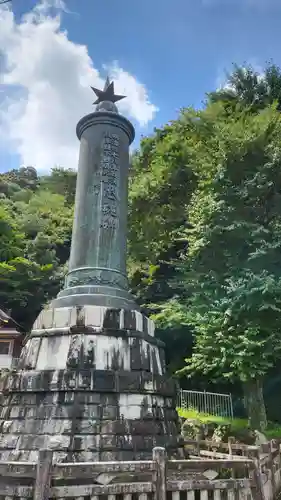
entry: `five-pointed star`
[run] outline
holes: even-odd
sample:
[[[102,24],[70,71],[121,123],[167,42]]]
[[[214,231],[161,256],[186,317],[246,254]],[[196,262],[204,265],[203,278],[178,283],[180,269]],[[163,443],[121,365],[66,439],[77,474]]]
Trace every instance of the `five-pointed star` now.
[[[104,88],[104,90],[100,90],[96,88],[92,87],[91,87],[93,91],[94,91],[98,98],[93,104],[98,104],[105,101],[109,101],[113,103],[114,103],[124,98],[126,96],[116,95],[114,93],[114,82],[110,82],[108,77],[107,77]]]

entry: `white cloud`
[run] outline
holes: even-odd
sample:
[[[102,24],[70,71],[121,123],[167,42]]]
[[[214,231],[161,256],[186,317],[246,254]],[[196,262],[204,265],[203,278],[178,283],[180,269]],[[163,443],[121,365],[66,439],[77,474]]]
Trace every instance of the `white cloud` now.
[[[99,72],[93,65],[86,46],[77,44],[69,40],[67,32],[62,31],[60,14],[64,8],[63,0],[43,0],[17,23],[11,11],[6,8],[0,9],[0,84],[2,88],[0,95],[0,143],[20,155],[22,163],[36,166],[37,169],[46,170],[57,164],[66,167],[76,168],[79,144],[75,134],[76,123],[83,115],[92,111],[91,105],[95,98],[89,86],[103,87],[104,81]],[[137,81],[135,77],[120,67],[115,61],[107,66],[108,73],[115,79],[116,92],[126,94],[127,98],[120,102],[120,111],[138,122],[141,127],[153,119],[157,109],[149,100],[145,86]]]

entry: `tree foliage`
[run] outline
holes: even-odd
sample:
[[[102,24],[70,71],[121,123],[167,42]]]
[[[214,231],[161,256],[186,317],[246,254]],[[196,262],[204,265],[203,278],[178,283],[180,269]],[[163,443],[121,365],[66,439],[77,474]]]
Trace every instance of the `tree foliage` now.
[[[197,159],[198,185],[189,204],[189,221],[193,228],[188,234],[189,248],[182,267],[185,290],[189,290],[189,297],[185,304],[180,300],[176,307],[193,327],[196,334],[193,352],[182,372],[193,374],[198,371],[215,380],[223,377],[240,380],[246,388],[251,385],[248,395],[255,394],[247,408],[253,427],[265,427],[266,421],[262,396],[262,380],[281,356],[280,316],[281,308],[280,283],[281,235],[280,231],[281,215],[280,195],[281,191],[281,151],[280,147],[281,117],[275,106],[270,106],[257,113],[249,113],[238,107],[226,120],[224,107],[219,102],[211,105],[200,114],[200,121],[207,121],[208,127],[201,127],[201,141],[197,141]],[[259,407],[255,406],[255,401],[259,401]],[[213,128],[209,123],[213,119]]]
[[[1,307],[11,311],[14,318],[29,330],[44,304],[58,293],[62,282],[65,265],[68,259],[70,247],[73,206],[69,204],[69,198],[73,194],[71,182],[69,182],[69,193],[65,187],[63,196],[61,184],[53,183],[53,174],[56,180],[61,172],[56,168],[49,177],[48,187],[44,178],[40,180],[34,167],[22,168],[5,173],[0,176],[1,199],[0,216],[0,232],[1,236],[0,259],[0,276],[1,284],[0,297]],[[63,178],[66,172],[62,171],[61,177]]]

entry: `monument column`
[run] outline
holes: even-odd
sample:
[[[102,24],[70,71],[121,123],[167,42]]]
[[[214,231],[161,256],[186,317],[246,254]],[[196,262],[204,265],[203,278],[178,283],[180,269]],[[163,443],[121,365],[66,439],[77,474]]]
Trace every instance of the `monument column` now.
[[[138,309],[133,298],[128,291],[128,284],[126,272],[126,250],[127,232],[128,188],[129,146],[134,138],[134,129],[131,123],[124,117],[118,114],[118,109],[114,103],[124,97],[114,95],[114,85],[107,80],[104,91],[93,89],[98,95],[96,112],[90,114],[82,118],[77,125],[76,131],[80,144],[80,151],[77,181],[73,228],[69,266],[69,271],[65,283],[65,289],[59,294],[58,299],[54,304],[59,306],[92,304],[111,307],[124,307],[132,309]]]
[[[34,324],[21,355],[18,370],[10,372],[0,378],[1,405],[0,440],[0,460],[36,461],[39,448],[53,448],[56,461],[134,460],[151,458],[153,446],[165,446],[169,454],[177,451],[178,419],[175,409],[176,385],[166,374],[164,344],[154,336],[154,323],[140,312],[128,290],[126,271],[126,247],[128,168],[128,150],[134,136],[134,128],[127,119],[119,115],[115,102],[123,97],[114,95],[113,83],[107,81],[103,91],[93,89],[98,96],[96,111],[82,118],[77,125],[77,134],[80,141],[80,152],[69,269],[64,288],[53,301],[42,310]]]

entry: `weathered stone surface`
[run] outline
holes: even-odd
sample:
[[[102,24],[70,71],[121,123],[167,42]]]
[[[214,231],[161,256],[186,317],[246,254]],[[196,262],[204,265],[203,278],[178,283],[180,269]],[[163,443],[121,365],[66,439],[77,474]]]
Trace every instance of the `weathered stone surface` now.
[[[21,371],[8,373],[0,380],[3,393],[1,400],[0,445],[0,459],[19,460],[29,460],[40,448],[48,446],[54,450],[58,461],[85,460],[104,460],[150,458],[152,447],[157,445],[167,447],[174,451],[177,447],[178,421],[175,406],[176,383],[167,377],[163,369],[163,356],[153,337],[123,337],[124,330],[108,330],[107,335],[98,331],[86,333],[72,333],[70,327],[61,337],[36,335],[34,330],[21,356]],[[120,320],[120,310],[115,316],[111,310],[110,317],[112,321]]]
[[[53,330],[56,334],[78,329],[80,333],[84,330],[89,331],[105,332],[107,334],[109,330],[120,332],[124,331],[123,334],[132,332],[134,337],[139,333],[154,337],[154,322],[137,310],[116,309],[100,306],[86,304],[82,306],[78,306],[54,308],[50,306],[42,310],[33,326],[32,336],[45,335],[49,337]]]

